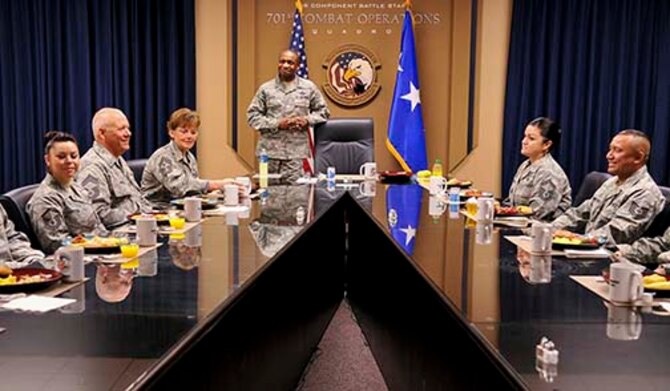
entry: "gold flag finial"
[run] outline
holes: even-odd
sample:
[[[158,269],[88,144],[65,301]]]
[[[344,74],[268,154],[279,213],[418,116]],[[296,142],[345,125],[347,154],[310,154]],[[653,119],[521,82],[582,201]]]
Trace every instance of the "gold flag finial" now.
[[[303,5],[301,0],[295,0],[295,7],[302,16],[303,13]]]
[[[412,5],[412,1],[410,0],[404,0],[403,5],[406,10],[407,10],[411,9]]]

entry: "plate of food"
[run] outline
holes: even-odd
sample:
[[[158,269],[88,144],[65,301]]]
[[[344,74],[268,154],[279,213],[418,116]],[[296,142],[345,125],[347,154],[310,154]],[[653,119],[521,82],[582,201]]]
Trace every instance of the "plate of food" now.
[[[11,269],[3,266],[0,272],[0,293],[5,294],[23,292],[32,292],[44,289],[56,283],[62,278],[62,274],[56,271],[42,268],[29,268]]]
[[[154,217],[157,221],[157,225],[169,225],[169,219],[170,217],[168,213],[160,212],[153,212],[149,213],[138,213],[129,215],[128,218],[131,222],[135,223],[138,218],[143,217]]]
[[[199,197],[202,201],[202,210],[208,210],[215,209],[218,205],[219,199],[215,198],[205,197]],[[184,208],[185,199],[176,199],[171,201],[170,204],[180,209]]]
[[[578,249],[582,250],[589,249],[598,249],[601,245],[597,238],[589,236],[577,235],[570,236],[570,237],[554,235],[552,242],[552,248],[556,250],[569,249]]]
[[[108,237],[109,238],[95,236],[91,238],[87,238],[83,236],[79,235],[72,240],[72,246],[84,247],[84,252],[88,254],[112,254],[121,252],[120,245],[128,243],[128,239],[124,238]]]
[[[479,190],[471,188],[472,189],[461,190],[460,195],[461,200],[464,201],[470,198],[478,198],[483,196],[483,192]]]
[[[516,217],[514,216],[523,217],[530,217],[532,214],[532,208],[527,206],[495,206],[495,217]]]
[[[467,188],[473,185],[472,181],[468,181],[460,180],[456,178],[452,178],[447,181],[447,188],[452,187]]]
[[[670,282],[666,276],[654,273],[653,274],[647,275],[643,277],[643,287],[646,292],[650,292],[655,294],[655,297],[670,297]]]

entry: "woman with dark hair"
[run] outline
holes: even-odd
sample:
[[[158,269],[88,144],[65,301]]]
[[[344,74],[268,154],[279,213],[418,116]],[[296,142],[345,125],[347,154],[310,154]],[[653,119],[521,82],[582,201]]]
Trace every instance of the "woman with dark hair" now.
[[[195,145],[199,136],[200,118],[198,113],[187,108],[180,108],[172,113],[167,124],[167,131],[171,141],[157,150],[150,156],[143,173],[141,185],[143,195],[150,201],[161,206],[169,206],[169,202],[175,198],[180,198],[193,193],[203,193],[224,188],[224,184],[235,183],[233,179],[215,180],[200,179],[196,158],[190,151]]]
[[[50,131],[45,134],[44,156],[47,172],[46,176],[28,203],[26,208],[34,230],[44,251],[51,254],[61,245],[63,240],[69,236],[92,233],[98,235],[108,235],[107,231],[93,208],[89,194],[82,186],[73,181],[80,166],[80,157],[77,142],[71,134],[58,131]]]
[[[540,117],[533,120],[526,126],[522,143],[521,154],[527,157],[518,169],[514,177],[505,203],[515,206],[521,205],[528,206],[532,208],[534,218],[542,220],[551,220],[559,216],[571,206],[571,189],[569,181],[564,171],[551,155],[551,151],[558,148],[561,136],[561,129],[559,125],[547,117]]]

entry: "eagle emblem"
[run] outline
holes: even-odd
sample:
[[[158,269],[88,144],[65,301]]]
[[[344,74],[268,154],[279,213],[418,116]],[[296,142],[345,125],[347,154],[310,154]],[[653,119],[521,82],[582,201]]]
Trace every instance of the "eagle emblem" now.
[[[377,79],[377,70],[381,65],[372,51],[359,45],[349,44],[338,48],[331,52],[322,65],[326,69],[327,79],[323,87],[327,96],[338,104],[349,107],[357,106],[367,103],[376,96],[381,87]]]

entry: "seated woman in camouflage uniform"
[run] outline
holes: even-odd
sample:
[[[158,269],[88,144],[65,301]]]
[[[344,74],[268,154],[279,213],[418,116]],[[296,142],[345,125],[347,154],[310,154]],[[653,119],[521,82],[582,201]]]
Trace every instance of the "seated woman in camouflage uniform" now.
[[[167,132],[172,141],[154,152],[149,159],[143,173],[141,185],[143,195],[150,201],[159,206],[168,207],[170,200],[183,197],[188,194],[199,193],[204,193],[222,188],[224,184],[235,182],[231,179],[217,180],[206,180],[200,178],[195,157],[190,151],[196,143],[198,137],[200,122],[198,113],[187,108],[181,108],[172,113],[167,124]]]
[[[51,131],[45,134],[45,153],[44,157],[47,170],[46,176],[26,206],[33,228],[45,252],[50,253],[55,251],[66,237],[90,233],[107,236],[108,232],[95,211],[88,193],[80,184],[74,182],[74,178],[80,166],[80,157],[77,142],[70,133]]]
[[[522,143],[521,154],[528,158],[519,167],[514,177],[506,203],[515,206],[519,205],[530,206],[533,211],[533,218],[544,220],[550,220],[560,215],[571,206],[571,189],[569,181],[564,171],[551,155],[551,151],[558,147],[560,142],[561,132],[560,126],[548,118],[540,117],[533,120],[526,126]]]

